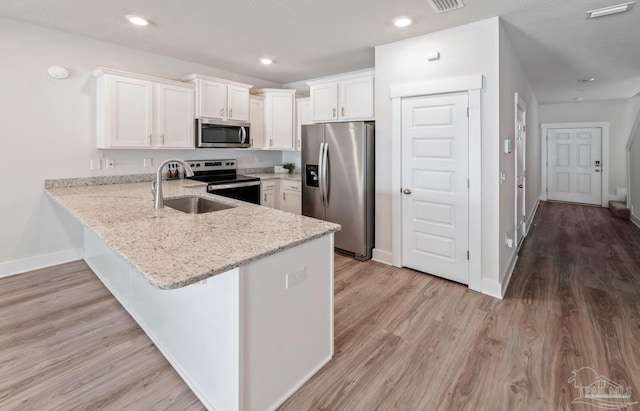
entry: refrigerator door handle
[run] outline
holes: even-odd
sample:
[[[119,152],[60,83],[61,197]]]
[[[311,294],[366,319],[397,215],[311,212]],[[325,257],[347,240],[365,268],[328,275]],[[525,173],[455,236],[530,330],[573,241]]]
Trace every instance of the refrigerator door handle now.
[[[323,159],[324,147],[325,143],[320,143],[319,155],[318,160],[318,174],[319,184],[318,184],[322,201],[323,206],[325,206],[324,190],[323,175],[324,175],[323,170]]]
[[[324,143],[324,149],[322,162],[323,166],[322,171],[323,198],[324,206],[327,207],[329,206],[328,189],[329,189],[328,172],[328,153],[329,147],[328,143]]]

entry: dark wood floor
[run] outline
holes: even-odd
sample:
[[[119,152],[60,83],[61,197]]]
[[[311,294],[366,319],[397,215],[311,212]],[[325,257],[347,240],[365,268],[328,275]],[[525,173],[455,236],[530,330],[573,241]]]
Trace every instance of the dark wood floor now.
[[[335,358],[283,405],[280,410],[596,410],[592,405],[571,404],[580,392],[569,381],[573,370],[588,367],[622,385],[631,387],[633,401],[640,401],[640,230],[629,222],[614,218],[607,209],[556,203],[542,203],[523,247],[505,299],[501,301],[470,291],[464,286],[412,271],[370,262],[365,266],[338,256],[336,276]]]
[[[573,371],[586,366],[617,383],[631,387],[632,401],[640,401],[640,230],[627,221],[614,219],[607,209],[542,202],[528,238],[523,245],[507,296],[502,301],[467,290],[464,286],[407,269],[400,269],[373,262],[361,263],[336,254],[335,295],[335,358],[284,404],[280,410],[598,410],[593,405],[571,404],[580,393],[569,380]],[[199,402],[132,320],[81,261],[0,280],[0,409],[167,409],[174,410],[203,409]]]

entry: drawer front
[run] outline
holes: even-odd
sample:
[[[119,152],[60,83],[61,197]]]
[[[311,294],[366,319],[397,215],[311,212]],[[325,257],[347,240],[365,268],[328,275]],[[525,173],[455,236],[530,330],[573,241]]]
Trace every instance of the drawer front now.
[[[282,189],[284,190],[301,191],[301,182],[297,181],[284,180],[280,183],[282,184]]]
[[[275,180],[266,180],[268,181],[263,181],[261,182],[261,186],[262,190],[274,190],[276,189],[277,181]]]

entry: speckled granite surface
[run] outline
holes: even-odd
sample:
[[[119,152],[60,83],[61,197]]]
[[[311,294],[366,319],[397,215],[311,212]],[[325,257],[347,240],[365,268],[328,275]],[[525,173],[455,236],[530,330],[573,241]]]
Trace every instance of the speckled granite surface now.
[[[246,175],[260,178],[261,180],[270,179],[284,179],[296,181],[301,181],[301,173],[254,173],[252,174],[246,174]]]
[[[150,284],[163,289],[171,289],[185,286],[339,230],[339,225],[206,193],[206,184],[185,180],[163,182],[164,198],[194,195],[237,206],[231,209],[196,215],[186,214],[168,207],[154,211],[150,182],[139,183],[47,188],[46,192],[85,226],[97,234],[104,242],[145,275]]]

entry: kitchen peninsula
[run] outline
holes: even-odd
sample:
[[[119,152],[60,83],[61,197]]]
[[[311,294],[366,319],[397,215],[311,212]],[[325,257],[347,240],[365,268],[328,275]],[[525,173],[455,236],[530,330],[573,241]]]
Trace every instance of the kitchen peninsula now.
[[[209,410],[273,410],[332,358],[333,352],[333,233],[340,229],[338,225],[205,193],[205,184],[186,180],[164,181],[164,198],[196,195],[236,207],[203,214],[186,214],[168,207],[154,211],[149,182],[100,185],[91,185],[91,180],[50,180],[45,185],[49,196],[75,217],[84,227],[84,258],[95,273],[138,323]]]

